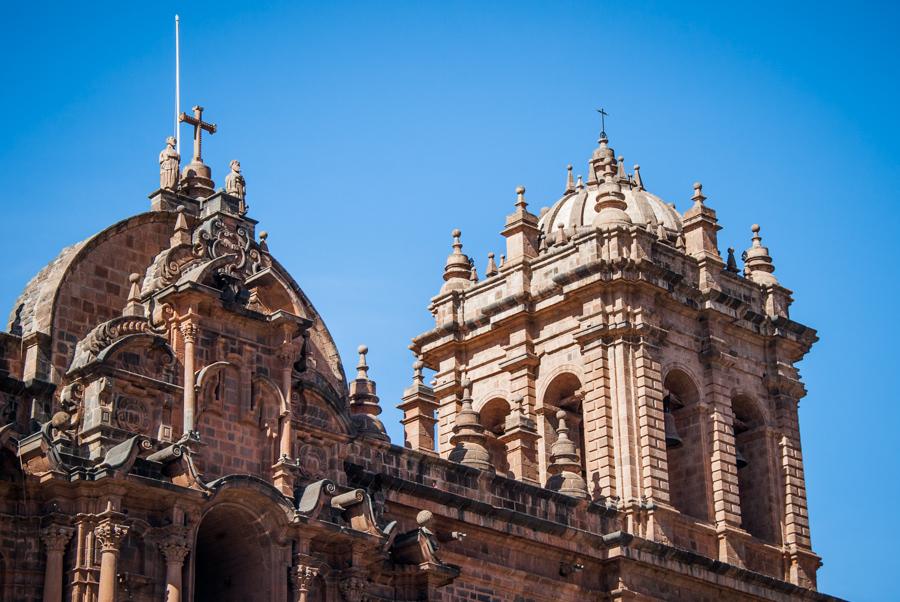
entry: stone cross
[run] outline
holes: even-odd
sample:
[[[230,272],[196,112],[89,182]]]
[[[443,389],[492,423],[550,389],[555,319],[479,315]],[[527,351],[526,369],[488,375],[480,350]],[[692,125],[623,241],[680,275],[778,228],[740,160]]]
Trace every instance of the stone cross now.
[[[216,132],[216,125],[202,120],[202,113],[204,108],[200,106],[193,106],[193,117],[183,112],[179,115],[179,122],[185,122],[194,127],[194,152],[192,162],[197,163],[202,163],[201,152],[202,138],[202,130],[205,130],[212,135]]]

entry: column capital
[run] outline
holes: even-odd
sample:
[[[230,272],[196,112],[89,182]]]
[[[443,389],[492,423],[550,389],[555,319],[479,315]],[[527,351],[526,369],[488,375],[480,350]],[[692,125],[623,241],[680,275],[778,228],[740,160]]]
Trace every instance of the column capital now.
[[[198,334],[199,328],[195,321],[189,318],[178,323],[178,327],[184,340],[191,343],[195,342]]]
[[[52,524],[41,530],[41,538],[46,546],[47,552],[60,552],[64,551],[66,546],[73,535],[74,529],[64,525]]]
[[[354,568],[351,568],[343,573],[340,580],[339,588],[342,598],[347,602],[361,602],[365,598],[368,582],[362,570]]]
[[[167,563],[174,563],[181,564],[186,556],[191,551],[191,547],[186,537],[179,535],[171,535],[159,542],[159,547]]]
[[[129,531],[129,527],[123,524],[115,522],[107,517],[93,530],[100,543],[102,552],[118,552],[122,541]]]
[[[298,593],[305,592],[309,592],[315,579],[318,575],[320,570],[317,566],[302,563],[291,566],[290,573],[290,578],[294,588]]]

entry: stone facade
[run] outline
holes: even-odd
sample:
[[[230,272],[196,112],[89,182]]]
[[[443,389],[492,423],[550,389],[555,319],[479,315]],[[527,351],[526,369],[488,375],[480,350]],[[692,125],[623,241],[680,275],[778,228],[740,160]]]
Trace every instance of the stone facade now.
[[[492,254],[481,280],[456,230],[441,289],[430,305],[436,328],[413,339],[414,377],[400,401],[406,446],[391,445],[379,418],[380,404],[361,346],[355,379],[349,381],[323,319],[287,271],[269,253],[267,236],[247,214],[244,178],[234,160],[227,190],[215,192],[211,169],[201,161],[201,135],[217,131],[198,108],[181,119],[195,127],[194,159],[182,172],[170,140],[160,157],[160,188],[150,196],[152,208],[65,250],[26,286],[0,339],[0,513],[0,599],[89,602],[124,600],[372,601],[739,600],[832,599],[815,591],[819,559],[811,550],[797,412],[804,389],[794,366],[817,339],[814,331],[789,319],[790,292],[778,283],[757,226],[740,275],[732,251],[723,261],[716,244],[717,221],[697,183],[692,208],[682,215],[643,188],[639,169],[628,175],[603,136],[590,161],[587,184],[569,174],[563,198],[539,217],[529,212],[523,187],[505,224],[506,254],[497,262]]]

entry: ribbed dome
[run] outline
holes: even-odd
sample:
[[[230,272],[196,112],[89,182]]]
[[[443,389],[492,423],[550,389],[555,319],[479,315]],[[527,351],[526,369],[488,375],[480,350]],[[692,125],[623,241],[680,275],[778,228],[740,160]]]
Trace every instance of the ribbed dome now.
[[[589,167],[591,176],[585,185],[581,185],[580,176],[578,186],[572,185],[570,165],[568,190],[564,196],[540,216],[539,226],[548,238],[562,225],[569,236],[592,228],[596,215],[595,204],[602,181],[612,178],[619,184],[627,206],[625,210],[632,223],[658,234],[660,224],[665,228],[667,239],[675,239],[682,230],[682,218],[674,208],[644,189],[637,168],[634,175],[626,174],[620,156],[618,161],[603,134],[599,145],[592,154]]]
[[[592,227],[592,223],[597,214],[594,208],[598,187],[595,183],[567,194],[553,205],[551,209],[541,216],[538,226],[548,235],[555,231],[561,223],[569,233],[573,225],[578,232]],[[660,223],[664,226],[670,236],[679,234],[683,228],[680,214],[658,197],[646,191],[637,189],[626,184],[621,187],[627,205],[626,212],[634,224],[649,227],[655,233]]]

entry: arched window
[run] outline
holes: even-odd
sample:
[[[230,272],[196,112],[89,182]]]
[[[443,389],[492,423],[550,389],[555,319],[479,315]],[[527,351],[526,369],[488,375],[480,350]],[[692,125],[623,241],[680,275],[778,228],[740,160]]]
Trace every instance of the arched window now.
[[[510,407],[507,401],[501,398],[493,398],[483,405],[479,413],[481,423],[485,428],[486,446],[490,455],[491,462],[498,474],[511,477],[513,476],[509,468],[505,443],[500,439],[505,431],[506,419],[510,412]]]
[[[569,430],[569,438],[576,444],[582,468],[582,476],[587,477],[585,439],[581,392],[581,383],[575,375],[568,373],[564,373],[557,376],[550,382],[544,394],[543,401],[545,424],[542,434],[545,442],[545,448],[546,462],[549,463],[549,455],[552,445],[556,440],[556,435],[558,424],[556,414],[559,409],[566,412],[565,420]]]
[[[670,501],[675,508],[684,514],[703,520],[709,520],[708,458],[703,448],[703,418],[697,405],[699,393],[693,381],[685,372],[675,369],[668,373],[664,382],[665,395],[663,402],[666,452]]]
[[[772,479],[771,463],[768,445],[769,439],[763,415],[755,401],[746,396],[737,396],[732,401],[734,420],[735,450],[742,521],[742,527],[753,536],[772,543],[777,541],[775,513],[775,484]]]

